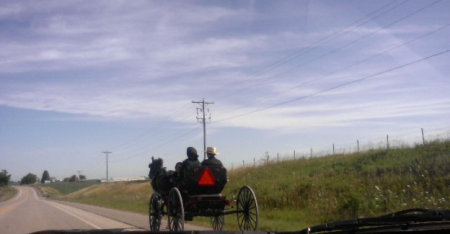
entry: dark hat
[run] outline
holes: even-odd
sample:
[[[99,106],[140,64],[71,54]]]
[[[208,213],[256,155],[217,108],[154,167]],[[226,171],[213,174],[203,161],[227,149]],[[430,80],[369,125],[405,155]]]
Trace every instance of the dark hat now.
[[[187,150],[187,155],[190,156],[198,156],[197,154],[197,150],[193,147],[188,147]]]

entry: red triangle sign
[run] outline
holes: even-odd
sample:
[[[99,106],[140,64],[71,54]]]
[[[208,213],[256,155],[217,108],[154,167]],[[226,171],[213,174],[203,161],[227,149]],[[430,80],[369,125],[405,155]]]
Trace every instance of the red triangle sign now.
[[[203,172],[198,182],[198,185],[201,186],[214,186],[216,185],[216,181],[214,176],[210,169],[208,168],[206,168]]]

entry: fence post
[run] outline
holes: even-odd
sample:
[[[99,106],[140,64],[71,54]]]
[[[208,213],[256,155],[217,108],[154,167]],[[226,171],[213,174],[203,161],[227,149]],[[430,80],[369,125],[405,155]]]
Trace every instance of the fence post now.
[[[358,138],[357,140],[357,153],[359,153],[360,149],[359,142]]]
[[[310,152],[310,158],[312,158],[313,153],[313,149],[311,147]]]
[[[244,160],[242,162],[243,167],[245,167]]]
[[[295,161],[296,157],[296,151],[294,150],[293,158]]]
[[[254,157],[253,159],[253,163],[254,161],[253,166],[256,167],[256,161]]]
[[[423,145],[425,145],[424,131],[422,127],[421,129],[422,135]]]
[[[279,153],[277,153],[277,162],[279,162]]]
[[[333,156],[335,153],[335,146],[333,142]]]

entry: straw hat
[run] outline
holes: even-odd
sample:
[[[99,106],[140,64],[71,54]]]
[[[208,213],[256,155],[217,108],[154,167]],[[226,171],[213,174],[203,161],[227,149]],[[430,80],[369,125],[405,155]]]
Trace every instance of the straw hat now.
[[[214,147],[207,147],[207,151],[206,152],[207,154],[211,154],[215,155],[220,154],[216,151],[218,150]]]

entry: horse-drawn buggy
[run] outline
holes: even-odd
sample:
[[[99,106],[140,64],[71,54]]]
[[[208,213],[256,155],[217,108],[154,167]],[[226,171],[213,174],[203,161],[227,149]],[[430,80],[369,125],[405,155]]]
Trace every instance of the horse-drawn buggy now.
[[[224,223],[224,216],[230,214],[236,214],[239,227],[242,230],[256,230],[258,223],[258,206],[255,194],[249,186],[244,186],[239,190],[236,201],[231,201],[221,194],[224,187],[227,182],[227,171],[224,167],[212,166],[197,166],[185,168],[179,176],[172,172],[166,172],[162,165],[162,159],[152,159],[152,163],[149,165],[151,182],[154,192],[150,197],[149,206],[149,222],[151,231],[160,231],[162,217],[167,215],[168,219],[168,226],[171,231],[179,231],[184,230],[184,225],[185,221],[192,221],[194,217],[199,216],[210,217],[212,226],[214,230],[222,230]]]

